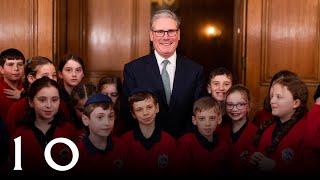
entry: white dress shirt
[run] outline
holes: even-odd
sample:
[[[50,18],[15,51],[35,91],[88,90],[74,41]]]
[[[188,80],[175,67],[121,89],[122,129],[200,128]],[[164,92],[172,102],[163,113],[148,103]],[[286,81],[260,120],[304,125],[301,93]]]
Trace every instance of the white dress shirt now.
[[[165,60],[169,60],[170,63],[167,64],[166,69],[169,75],[170,81],[170,88],[171,92],[172,92],[174,80],[175,73],[176,67],[176,60],[177,56],[176,52],[170,57],[166,59],[166,58],[161,57],[157,52],[155,49],[154,53],[155,51],[155,56],[157,60],[158,65],[160,73],[162,72],[163,64],[161,63]]]

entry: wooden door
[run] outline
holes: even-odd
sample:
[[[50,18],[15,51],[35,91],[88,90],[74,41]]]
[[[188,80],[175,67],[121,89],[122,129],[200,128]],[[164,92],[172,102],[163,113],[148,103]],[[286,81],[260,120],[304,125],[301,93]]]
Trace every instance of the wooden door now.
[[[0,6],[0,51],[9,48],[15,48],[21,50],[24,54],[26,58],[33,56],[39,55],[48,57],[52,59],[53,39],[53,0],[2,0]]]
[[[67,50],[80,55],[84,58],[86,67],[86,78],[91,81],[96,83],[100,78],[106,75],[116,75],[122,78],[122,73],[124,64],[129,62],[135,58],[149,53],[149,22],[151,10],[151,1],[147,0],[69,0],[67,3]]]
[[[319,52],[320,48],[319,39],[320,7],[319,0],[247,0],[247,19],[246,42],[246,77],[245,84],[250,88],[253,98],[253,111],[262,108],[262,102],[268,91],[268,85],[272,77],[277,71],[285,69],[290,70],[296,73],[307,83],[309,90],[309,105],[313,103],[312,97],[316,86],[320,80]]]

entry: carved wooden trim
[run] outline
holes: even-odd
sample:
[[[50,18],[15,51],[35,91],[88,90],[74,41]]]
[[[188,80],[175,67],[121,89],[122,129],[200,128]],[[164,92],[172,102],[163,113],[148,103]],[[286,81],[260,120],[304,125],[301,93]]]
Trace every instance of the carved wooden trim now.
[[[272,1],[273,0],[262,0],[262,14],[261,18],[262,22],[261,27],[261,58],[260,75],[260,85],[263,86],[269,86],[270,81],[273,75],[274,74],[270,74],[271,72],[268,68],[269,53],[268,46],[268,36],[269,32],[270,16],[270,9]],[[304,82],[308,85],[313,86],[319,83],[320,79],[320,58],[319,54],[320,48],[320,32],[319,34],[320,28],[319,20],[320,18],[320,7],[319,3],[318,3],[317,30],[316,29],[317,35],[317,39],[316,39],[318,47],[316,54],[315,60],[317,69],[313,75],[313,77],[308,79],[304,78],[303,79]]]
[[[267,77],[268,70],[266,67],[266,62],[268,59],[267,38],[269,21],[268,20],[268,16],[269,8],[268,10],[269,1],[267,0],[263,0],[262,7],[262,13],[261,36],[261,56],[262,60],[261,58],[260,77],[260,82],[262,86],[267,86],[269,85],[270,77]]]
[[[132,7],[132,22],[131,26],[132,30],[131,38],[132,36],[131,45],[131,54],[130,52],[131,59],[132,59],[137,56],[138,50],[137,38],[138,34],[138,20],[139,14],[138,16],[139,11],[138,0],[133,0]]]
[[[87,14],[87,8],[86,8],[88,3],[86,2],[89,0],[80,0],[79,7],[80,9],[79,14],[80,12],[79,16],[80,20],[79,18],[80,24],[79,22],[80,28],[79,26],[80,32],[80,38],[79,36],[80,42],[80,52],[81,57],[83,57],[87,62],[87,55],[86,50],[87,52],[86,46],[87,42],[86,41],[86,30],[87,18],[86,20]]]
[[[29,55],[32,56],[34,56],[38,54],[38,48],[37,50],[38,44],[38,7],[38,0],[31,0],[29,4],[29,16],[30,34],[29,51]]]

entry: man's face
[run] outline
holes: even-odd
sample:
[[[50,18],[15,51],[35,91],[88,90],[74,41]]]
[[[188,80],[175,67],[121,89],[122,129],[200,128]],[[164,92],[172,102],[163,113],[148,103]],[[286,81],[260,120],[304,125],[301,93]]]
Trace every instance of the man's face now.
[[[153,22],[152,27],[150,31],[150,39],[153,43],[153,46],[158,53],[164,58],[168,58],[173,55],[176,50],[178,43],[180,39],[180,30],[178,29],[176,21],[170,18],[166,17],[161,17]],[[168,32],[161,33],[161,31],[170,31]]]

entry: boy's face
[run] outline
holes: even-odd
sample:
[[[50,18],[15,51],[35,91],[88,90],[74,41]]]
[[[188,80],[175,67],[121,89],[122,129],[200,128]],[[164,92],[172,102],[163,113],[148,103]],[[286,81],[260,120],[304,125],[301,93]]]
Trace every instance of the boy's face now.
[[[24,65],[23,60],[19,59],[9,60],[7,58],[3,66],[4,67],[0,66],[1,75],[2,73],[3,75],[3,76],[6,80],[11,81],[17,81],[21,80],[21,79],[24,74]]]
[[[221,115],[217,113],[216,112],[214,108],[209,108],[211,109],[204,110],[200,112],[199,111],[193,116],[192,117],[192,121],[195,126],[197,126],[198,131],[205,137],[208,139],[212,138],[212,136],[218,125],[219,124],[221,123],[222,119],[221,120]]]
[[[213,77],[208,85],[207,90],[209,94],[218,101],[223,101],[225,100],[226,92],[231,88],[232,84],[232,82],[230,78],[226,75],[216,75],[218,76]]]
[[[101,107],[96,107],[91,113],[89,118],[85,115],[83,113],[82,118],[83,122],[85,126],[88,126],[89,130],[91,135],[93,135],[101,137],[108,137],[112,131],[114,126],[115,116],[114,110],[111,108],[109,108],[105,110]]]
[[[270,92],[270,102],[272,110],[272,115],[276,116],[280,118],[280,120],[285,121],[291,119],[292,116],[295,111],[296,108],[300,106],[301,102],[300,100],[294,100],[293,97],[292,93],[290,92],[286,86],[283,86],[279,84],[274,84],[271,89]]]
[[[132,114],[135,119],[137,119],[139,124],[148,125],[150,125],[154,123],[155,121],[156,115],[159,111],[159,107],[158,102],[156,105],[153,98],[148,98],[144,100],[136,102],[133,103]]]
[[[243,96],[240,92],[236,91],[230,94],[229,94],[226,100],[226,111],[228,115],[231,119],[235,121],[240,120],[244,120],[242,119],[246,118],[247,114],[249,111],[249,107],[247,98],[243,97]]]

